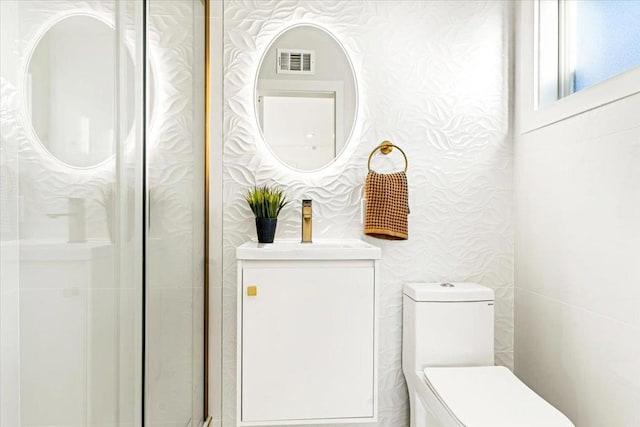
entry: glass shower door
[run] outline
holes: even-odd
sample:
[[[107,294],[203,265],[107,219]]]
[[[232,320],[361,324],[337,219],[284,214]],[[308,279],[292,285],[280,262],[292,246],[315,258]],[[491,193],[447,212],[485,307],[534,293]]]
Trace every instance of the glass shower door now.
[[[138,425],[142,398],[142,191],[142,85],[141,60],[142,8],[135,0],[71,1],[22,1],[1,1],[1,141],[0,150],[1,194],[0,261],[1,268],[0,311],[0,409],[2,426],[103,426]]]
[[[148,100],[149,120],[147,130],[148,225],[146,243],[146,329],[146,418],[148,426],[200,427],[204,420],[204,222],[204,166],[204,108],[205,104],[204,81],[204,3],[200,0],[148,0],[147,39],[148,67],[157,83],[148,82],[154,93]]]
[[[204,417],[204,8],[201,0],[57,0],[1,0],[0,5],[1,56],[0,225],[0,427],[127,426],[201,427]]]

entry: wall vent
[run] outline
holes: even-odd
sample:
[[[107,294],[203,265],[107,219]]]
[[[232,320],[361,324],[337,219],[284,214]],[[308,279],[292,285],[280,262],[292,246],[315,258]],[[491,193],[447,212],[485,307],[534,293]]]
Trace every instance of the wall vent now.
[[[315,71],[315,50],[289,49],[277,49],[277,73],[288,74],[304,74],[313,75]]]

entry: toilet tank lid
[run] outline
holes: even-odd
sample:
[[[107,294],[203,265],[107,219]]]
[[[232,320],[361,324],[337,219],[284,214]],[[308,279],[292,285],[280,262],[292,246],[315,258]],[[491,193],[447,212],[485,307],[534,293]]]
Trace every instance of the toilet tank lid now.
[[[405,283],[403,293],[413,300],[420,302],[460,302],[483,301],[494,301],[494,293],[492,289],[486,287],[476,283],[464,282],[439,282],[437,283]]]

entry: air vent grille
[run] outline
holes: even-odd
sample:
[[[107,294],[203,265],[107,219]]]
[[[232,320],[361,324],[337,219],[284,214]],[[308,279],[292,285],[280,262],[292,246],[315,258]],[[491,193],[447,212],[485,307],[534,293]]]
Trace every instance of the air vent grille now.
[[[311,50],[293,49],[277,49],[277,73],[292,74],[314,74],[315,68],[315,51]]]

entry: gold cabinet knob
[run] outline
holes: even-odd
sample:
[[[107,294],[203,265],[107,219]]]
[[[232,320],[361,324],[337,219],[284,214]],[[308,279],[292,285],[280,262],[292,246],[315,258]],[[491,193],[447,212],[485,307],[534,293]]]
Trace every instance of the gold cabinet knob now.
[[[257,286],[255,285],[251,285],[247,287],[247,296],[257,296]]]

